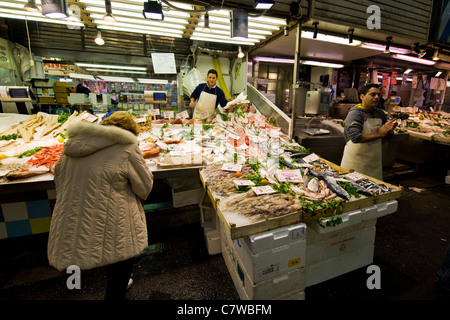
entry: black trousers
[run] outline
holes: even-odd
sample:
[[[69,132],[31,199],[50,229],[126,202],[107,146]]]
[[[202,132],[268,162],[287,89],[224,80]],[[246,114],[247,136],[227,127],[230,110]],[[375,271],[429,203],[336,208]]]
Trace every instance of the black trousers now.
[[[120,301],[124,300],[126,295],[128,283],[132,273],[133,266],[135,262],[135,257],[127,260],[122,261],[109,265],[105,267],[107,280],[105,295],[105,300],[114,301]]]

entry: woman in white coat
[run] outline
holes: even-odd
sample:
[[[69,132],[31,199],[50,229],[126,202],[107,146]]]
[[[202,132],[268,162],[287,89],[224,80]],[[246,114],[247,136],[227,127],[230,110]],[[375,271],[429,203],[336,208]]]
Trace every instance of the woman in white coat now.
[[[61,156],[54,169],[56,192],[56,203],[52,216],[49,234],[48,249],[49,264],[59,270],[64,270],[73,264],[83,270],[106,266],[107,276],[107,284],[105,299],[124,300],[135,257],[141,253],[148,245],[146,218],[141,201],[147,198],[153,186],[153,176],[146,165],[137,141],[138,127],[130,115],[122,113],[115,113],[98,125],[85,122],[76,123],[68,127],[67,132],[68,139]]]

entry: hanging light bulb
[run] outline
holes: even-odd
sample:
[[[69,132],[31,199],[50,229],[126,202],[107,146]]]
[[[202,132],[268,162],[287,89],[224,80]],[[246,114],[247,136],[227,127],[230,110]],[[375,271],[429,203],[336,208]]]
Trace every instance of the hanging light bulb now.
[[[100,29],[97,33],[97,37],[95,38],[95,42],[96,44],[102,46],[100,45],[104,45],[105,42],[103,38],[102,37]]]
[[[209,26],[209,14],[207,11],[204,16],[204,27],[202,28],[202,32],[209,33],[212,31],[210,27]]]
[[[116,18],[112,15],[112,11],[111,2],[110,0],[105,0],[105,7],[106,13],[103,19],[106,22],[116,22]]]
[[[440,50],[436,49],[433,57],[432,60],[436,61],[439,60],[439,51]]]
[[[239,51],[237,57],[239,58],[243,58],[244,56],[244,54],[240,45],[238,49]]]
[[[35,2],[35,0],[28,0],[28,2],[24,5],[24,9],[30,12],[41,12],[39,8],[37,6]]]

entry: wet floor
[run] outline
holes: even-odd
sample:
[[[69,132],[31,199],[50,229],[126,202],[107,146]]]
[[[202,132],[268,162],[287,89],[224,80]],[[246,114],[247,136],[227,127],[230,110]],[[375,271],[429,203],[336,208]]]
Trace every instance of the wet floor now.
[[[362,268],[305,289],[305,301],[358,300],[437,300],[448,299],[447,295],[436,288],[436,273],[440,266],[445,250],[450,243],[450,216],[447,211],[450,206],[450,185],[446,185],[442,174],[432,174],[426,170],[402,176],[392,175],[389,183],[404,186],[404,193],[398,201],[398,209],[396,213],[378,219],[376,226],[375,252],[373,263],[381,268],[381,289],[368,290],[366,283],[368,277],[367,268]],[[179,209],[161,208],[147,212],[150,245],[142,254],[133,271],[134,282],[127,294],[127,300],[151,301],[158,300],[194,300],[213,301],[240,300],[221,254],[209,255],[200,223],[200,213],[197,205]],[[102,300],[105,287],[105,273],[103,268],[81,272],[81,289],[67,290],[66,282],[69,275],[63,272],[58,272],[49,266],[46,255],[47,233],[25,237],[0,240],[0,300]]]

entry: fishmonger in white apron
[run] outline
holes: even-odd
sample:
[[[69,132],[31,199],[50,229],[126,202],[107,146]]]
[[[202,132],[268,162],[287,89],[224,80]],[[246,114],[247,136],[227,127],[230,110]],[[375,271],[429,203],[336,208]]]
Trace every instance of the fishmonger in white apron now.
[[[212,118],[215,112],[216,103],[217,99],[217,95],[215,94],[211,94],[204,91],[207,85],[206,83],[203,89],[195,106],[193,115],[192,119],[198,119],[202,120],[205,119]]]
[[[371,142],[363,143],[354,143],[350,140],[345,144],[341,167],[350,170],[352,169],[357,172],[362,173],[371,177],[381,180],[383,179],[382,170],[382,139],[380,138]],[[379,118],[366,118],[364,122],[362,133],[364,135],[377,133],[382,124],[382,120]]]

